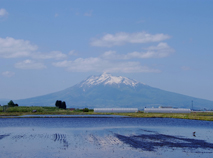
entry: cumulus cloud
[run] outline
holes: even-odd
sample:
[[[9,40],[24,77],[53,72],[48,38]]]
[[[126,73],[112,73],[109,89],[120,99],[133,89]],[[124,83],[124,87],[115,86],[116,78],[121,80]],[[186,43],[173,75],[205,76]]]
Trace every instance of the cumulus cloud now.
[[[56,59],[56,60],[65,58],[68,56],[59,51],[53,51],[49,53],[44,53],[38,52],[38,46],[31,44],[30,41],[20,39],[16,39],[9,37],[5,37],[7,38],[0,38],[0,57],[5,58],[14,58],[25,57],[29,57],[37,59]]]
[[[8,14],[9,13],[5,10],[7,9],[1,8],[0,11],[0,19],[2,17],[6,17]]]
[[[38,62],[28,59],[26,60],[25,60],[21,62],[16,63],[15,66],[16,68],[21,69],[43,69],[47,67],[42,63]]]
[[[158,73],[161,71],[160,70],[146,66],[142,66],[140,62],[132,61],[129,60],[131,59],[140,58],[144,59],[145,58],[163,58],[168,56],[175,51],[166,43],[161,42],[156,46],[151,46],[145,49],[144,48],[144,52],[133,52],[125,54],[117,54],[117,52],[111,50],[104,53],[100,56],[99,57],[83,58],[78,58],[75,60],[66,60],[58,62],[53,63],[54,66],[59,67],[63,67],[68,70],[74,72],[86,72],[90,71],[103,72],[111,72],[109,73],[116,72],[132,73],[141,72],[147,72]]]
[[[125,54],[117,54],[116,51],[109,51],[105,52],[102,56],[102,58],[107,59],[116,60],[120,59],[119,60],[123,59],[124,60],[135,58],[143,58],[141,59],[148,58],[164,58],[168,56],[174,52],[174,49],[170,47],[167,43],[160,43],[156,46],[151,46],[144,50],[147,50],[143,52],[133,52]]]
[[[73,61],[68,61],[66,60],[61,62],[57,62],[53,63],[54,66],[59,67],[63,67],[70,71],[75,72],[87,72],[91,71],[102,72],[123,72],[127,73],[142,72],[161,72],[157,69],[153,69],[146,66],[140,66],[142,65],[138,62],[112,62],[108,60],[105,60],[101,58],[95,57],[96,58],[90,57],[92,58],[88,58],[82,59],[84,58],[79,58]]]
[[[132,58],[163,58],[168,56],[173,53],[174,53],[174,48],[173,50],[170,46],[169,47],[167,43],[160,43],[156,46],[152,46],[146,49],[148,50],[145,52],[136,52],[128,53],[126,56],[127,59]]]
[[[165,34],[154,34],[154,35],[144,32],[133,33],[129,33],[121,32],[122,33],[117,33],[113,35],[114,34],[107,34],[100,38],[96,38],[92,39],[91,43],[89,43],[93,46],[102,47],[109,47],[123,45],[129,43],[142,43],[159,42],[170,38],[170,36]]]
[[[6,71],[1,73],[3,74],[2,75],[5,77],[11,77],[15,75],[15,73],[14,72]]]
[[[16,39],[9,37],[5,37],[7,38],[0,38],[0,57],[7,58],[12,58],[23,57],[30,56],[30,55],[32,52],[37,50],[39,48],[35,45],[33,45],[28,41],[27,41],[20,39]]]
[[[100,58],[96,58],[90,57],[92,58],[85,58],[87,59],[79,58],[75,59],[77,60],[72,61],[68,61],[66,60],[61,62],[57,62],[53,64],[54,66],[59,67],[66,67],[68,70],[78,72],[83,72],[94,71],[92,70],[96,71],[99,71],[102,60]],[[105,63],[102,63],[102,67],[103,65]]]

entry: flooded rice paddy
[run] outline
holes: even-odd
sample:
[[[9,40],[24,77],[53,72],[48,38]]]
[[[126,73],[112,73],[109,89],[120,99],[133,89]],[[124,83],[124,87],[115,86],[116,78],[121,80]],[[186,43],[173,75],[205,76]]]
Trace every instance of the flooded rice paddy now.
[[[159,118],[127,118],[113,117],[108,118],[100,117],[95,118],[93,117],[82,118],[72,117],[74,118],[65,117],[63,118],[0,118],[0,157],[9,158],[19,158],[40,157],[51,158],[57,157],[78,158],[82,157],[103,158],[107,157],[126,158],[134,157],[138,158],[149,157],[187,157],[191,158],[198,157],[211,157],[213,154],[213,122],[207,121],[187,120],[181,119]]]

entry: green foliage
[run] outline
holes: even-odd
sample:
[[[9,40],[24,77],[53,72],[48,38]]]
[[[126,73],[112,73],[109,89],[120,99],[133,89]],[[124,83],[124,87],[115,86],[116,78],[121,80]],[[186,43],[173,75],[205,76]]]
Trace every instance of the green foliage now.
[[[57,100],[55,104],[56,107],[60,108],[62,104],[62,101],[61,100]]]
[[[83,112],[83,109],[80,109],[78,108],[73,111],[75,112]]]
[[[36,110],[38,112],[42,112],[45,110],[41,107],[21,107],[15,106],[17,107],[10,107],[5,111],[8,112],[33,112],[31,111]]]
[[[10,107],[8,105],[4,105],[2,111],[2,112],[6,112],[6,110]]]
[[[83,111],[84,112],[89,112],[89,109],[88,108],[84,108]]]
[[[94,112],[94,109],[89,109],[89,112]]]
[[[6,108],[5,112],[28,112],[32,113],[34,109],[35,110],[37,110],[35,111],[39,113],[52,112],[56,112],[60,111],[60,109],[56,107],[44,107],[30,106],[31,107],[27,106],[16,106],[12,107],[4,106],[5,107],[9,107],[7,108]],[[0,107],[0,112],[1,112],[3,111],[3,107]]]
[[[66,102],[63,101],[61,107],[62,109],[66,109]]]
[[[11,99],[8,103],[9,108],[10,107],[13,107],[15,105],[13,101]]]
[[[41,107],[45,110],[43,111],[57,111],[60,110],[56,107]]]
[[[17,104],[15,104],[11,99],[9,103],[8,101],[8,106],[11,107],[15,107],[19,105]]]
[[[57,100],[55,104],[55,106],[59,108],[66,109],[66,102],[64,101],[62,102],[61,100]]]

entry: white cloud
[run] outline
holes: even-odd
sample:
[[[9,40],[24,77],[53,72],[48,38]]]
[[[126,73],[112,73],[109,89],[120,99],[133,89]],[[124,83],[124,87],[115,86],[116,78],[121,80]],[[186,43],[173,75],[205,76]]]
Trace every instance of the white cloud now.
[[[116,60],[125,60],[135,58],[143,58],[141,59],[148,58],[164,58],[168,56],[174,52],[174,48],[173,50],[167,43],[160,43],[156,46],[152,46],[147,48],[146,51],[142,52],[133,52],[125,54],[117,54],[116,51],[108,51],[104,53],[101,57],[105,59]]]
[[[62,59],[67,57],[67,55],[62,53],[63,52],[57,51],[53,51],[49,53],[41,53],[37,52],[32,54],[31,56],[34,58],[39,59],[56,59],[57,60]]]
[[[57,60],[62,59],[67,57],[67,55],[59,51],[53,51],[49,53],[43,53],[36,51],[38,50],[38,46],[31,44],[30,41],[20,39],[16,39],[9,37],[5,37],[7,38],[0,38],[0,57],[5,58],[14,58],[25,57],[29,57],[37,59],[55,59]]]
[[[0,11],[0,19],[1,17],[5,17],[9,14],[8,13],[4,8],[1,8]]]
[[[169,47],[167,43],[160,43],[156,46],[152,46],[146,49],[148,50],[145,52],[136,52],[128,53],[126,56],[127,59],[132,58],[164,58],[168,56],[173,53],[174,53],[174,48],[173,50],[170,46]]]
[[[6,77],[11,77],[15,75],[15,73],[14,72],[6,71],[1,73],[3,74],[2,75]]]
[[[123,45],[127,43],[142,43],[159,42],[170,38],[170,36],[169,35],[161,34],[156,34],[154,35],[146,33],[147,32],[130,33],[120,32],[122,33],[117,33],[113,35],[114,34],[107,34],[102,37],[98,39],[92,39],[91,43],[89,43],[93,46],[104,47],[109,47]]]
[[[108,60],[105,60],[101,58],[94,58],[90,57],[92,58],[88,58],[82,59],[84,58],[79,58],[73,61],[68,61],[66,60],[61,62],[57,62],[53,63],[54,66],[59,67],[63,67],[70,71],[75,72],[86,72],[90,71],[101,72],[123,72],[127,73],[142,72],[161,72],[157,69],[153,69],[146,66],[140,66],[142,65],[138,62],[112,62]]]
[[[77,54],[75,50],[71,50],[68,54],[69,55],[74,56],[78,55]]]
[[[112,51],[112,50],[106,52],[102,55],[98,57],[82,58],[78,58],[75,60],[70,60],[72,61],[66,60],[62,61],[53,63],[54,67],[63,67],[68,70],[74,72],[86,72],[90,71],[101,72],[111,72],[109,73],[116,72],[132,73],[139,72],[147,72],[158,73],[161,71],[160,70],[146,66],[142,66],[140,62],[130,61],[125,61],[127,60],[137,58],[161,58],[166,57],[175,51],[170,47],[169,47],[167,43],[160,43],[156,46],[152,46],[145,49],[147,51],[141,52],[143,53],[138,52],[134,52],[125,54],[117,54],[116,51]],[[70,54],[74,54],[74,51],[71,51]]]
[[[10,37],[5,37],[7,38],[0,38],[0,57],[7,58],[12,58],[23,57],[30,56],[32,52],[37,50],[39,48],[35,45],[33,45],[28,41],[23,40],[19,39],[18,40]]]
[[[99,58],[94,58],[90,57],[92,58],[87,58],[85,59],[81,58],[77,58],[77,59],[73,61],[69,61],[65,60],[66,61],[58,62],[54,63],[53,65],[57,67],[66,67],[68,70],[76,72],[80,72],[95,71],[99,71],[101,62],[101,59]]]
[[[26,60],[25,60],[21,62],[15,64],[15,67],[19,69],[43,69],[47,67],[42,63],[36,62],[28,59]]]
[[[111,65],[103,71],[106,72],[110,72],[108,73],[117,72],[132,73],[139,73],[137,72],[146,73],[157,73],[161,72],[160,70],[151,68],[147,66],[143,66],[139,63],[141,62],[121,62],[117,63],[111,63]]]
[[[110,51],[112,50],[105,52],[101,57],[105,59],[114,60],[118,59],[122,59],[125,57],[122,55],[120,55],[115,52],[117,51]]]

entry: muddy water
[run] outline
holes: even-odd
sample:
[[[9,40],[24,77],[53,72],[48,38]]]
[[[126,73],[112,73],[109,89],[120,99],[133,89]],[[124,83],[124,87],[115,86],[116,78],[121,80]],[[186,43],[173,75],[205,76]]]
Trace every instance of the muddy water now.
[[[0,157],[9,158],[21,158],[44,157],[48,158],[57,157],[68,157],[72,158],[83,157],[101,158],[110,157],[122,157],[126,158],[135,157],[178,157],[187,157],[191,158],[198,157],[212,157],[213,153],[213,122],[177,119],[159,118],[0,118]]]

